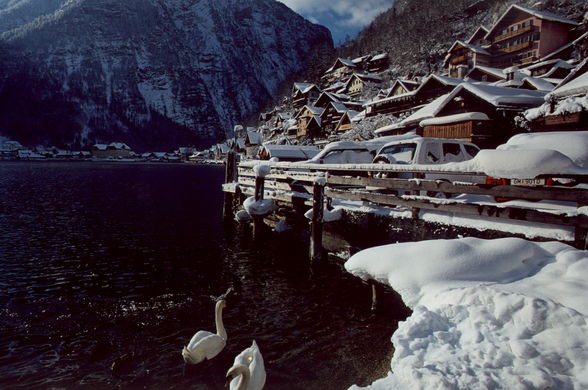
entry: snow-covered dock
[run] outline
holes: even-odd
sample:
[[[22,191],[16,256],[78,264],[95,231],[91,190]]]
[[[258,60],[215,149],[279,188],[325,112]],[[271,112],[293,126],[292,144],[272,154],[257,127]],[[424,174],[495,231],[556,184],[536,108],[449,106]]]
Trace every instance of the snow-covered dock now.
[[[416,221],[477,229],[483,232],[490,230],[501,232],[503,236],[521,236],[533,239],[553,239],[571,244],[579,248],[585,248],[588,226],[588,190],[584,183],[588,182],[588,177],[582,169],[558,176],[576,181],[575,187],[557,186],[525,186],[486,184],[484,171],[464,171],[464,163],[447,164],[443,166],[358,164],[306,164],[294,163],[249,161],[240,163],[237,169],[238,176],[227,175],[227,182],[223,189],[230,199],[225,213],[231,218],[246,197],[255,197],[258,201],[264,198],[266,205],[270,199],[275,206],[287,206],[303,214],[319,200],[324,210],[341,209],[343,218],[350,212],[362,212],[388,216],[393,220],[410,218]],[[375,178],[370,174],[374,171],[408,175],[425,179],[405,178]],[[463,175],[469,182],[427,179],[428,175],[436,177]],[[255,173],[254,169],[262,164],[266,168],[263,177]],[[466,163],[468,168],[478,167],[482,159]],[[471,182],[472,177],[479,179]]]

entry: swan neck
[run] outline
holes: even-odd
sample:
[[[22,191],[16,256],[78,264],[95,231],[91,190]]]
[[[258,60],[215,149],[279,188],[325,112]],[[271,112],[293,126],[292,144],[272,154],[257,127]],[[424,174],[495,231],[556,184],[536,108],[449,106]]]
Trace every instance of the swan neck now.
[[[249,368],[245,366],[239,365],[240,366],[236,366],[236,371],[238,374],[238,381],[237,388],[234,390],[247,390],[251,376]]]
[[[224,339],[227,340],[227,334],[225,329],[224,326],[222,318],[222,312],[224,305],[224,301],[220,301],[216,303],[215,314],[215,319],[217,334],[218,335]]]

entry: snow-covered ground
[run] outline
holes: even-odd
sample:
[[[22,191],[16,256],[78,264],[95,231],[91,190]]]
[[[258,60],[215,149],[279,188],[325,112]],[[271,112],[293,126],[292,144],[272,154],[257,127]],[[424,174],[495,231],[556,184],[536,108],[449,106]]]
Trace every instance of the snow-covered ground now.
[[[588,300],[584,294],[588,288],[588,253],[557,242],[536,243],[516,238],[490,240],[465,238],[454,240],[437,240],[395,244],[367,249],[352,256],[345,264],[346,270],[363,279],[372,279],[390,286],[399,293],[406,304],[413,309],[413,314],[401,324],[392,337],[395,351],[391,363],[391,371],[387,377],[376,381],[366,389],[571,389],[588,388]]]

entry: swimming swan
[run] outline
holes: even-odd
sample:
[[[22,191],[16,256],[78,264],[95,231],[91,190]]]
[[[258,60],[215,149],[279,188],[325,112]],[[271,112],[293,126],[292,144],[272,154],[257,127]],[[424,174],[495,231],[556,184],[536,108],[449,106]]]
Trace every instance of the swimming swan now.
[[[192,338],[187,346],[183,348],[182,355],[185,362],[191,364],[197,364],[206,359],[212,359],[222,351],[226,344],[227,334],[222,321],[222,311],[226,306],[226,301],[223,299],[216,302],[215,311],[216,334],[206,331],[198,331]]]
[[[235,358],[233,366],[227,371],[227,378],[233,377],[230,383],[230,390],[261,390],[265,383],[266,375],[263,358],[255,341],[253,341],[252,346],[244,350]]]

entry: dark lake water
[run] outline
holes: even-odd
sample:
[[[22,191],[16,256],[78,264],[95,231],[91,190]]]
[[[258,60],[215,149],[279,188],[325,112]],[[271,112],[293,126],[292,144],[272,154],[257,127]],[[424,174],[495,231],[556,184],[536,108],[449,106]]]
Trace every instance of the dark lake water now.
[[[390,338],[397,322],[408,315],[399,301],[376,313],[370,311],[371,288],[345,272],[340,261],[331,258],[321,262],[309,262],[304,234],[272,235],[254,241],[248,228],[223,223],[221,186],[224,175],[223,167],[174,164],[74,163],[27,163],[1,162],[0,167],[0,389],[140,389],[223,389],[225,373],[238,353],[256,340],[264,357],[267,373],[266,389],[345,389],[354,384],[365,385],[388,372],[392,349]],[[227,348],[213,360],[185,368],[180,352],[197,330],[214,331],[213,295],[218,296],[232,286],[235,290],[223,315],[228,335]]]

